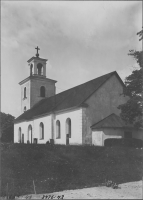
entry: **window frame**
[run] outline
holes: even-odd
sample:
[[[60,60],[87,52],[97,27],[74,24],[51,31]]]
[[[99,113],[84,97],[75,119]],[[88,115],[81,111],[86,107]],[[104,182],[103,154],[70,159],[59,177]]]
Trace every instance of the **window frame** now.
[[[21,143],[22,141],[22,131],[21,127],[19,127],[18,132],[18,143]]]
[[[56,123],[56,139],[61,139],[61,125],[60,120],[57,120]]]
[[[26,92],[27,94],[27,89],[28,88],[24,87],[24,95],[23,99],[26,99],[27,97]]]
[[[29,124],[27,134],[27,142],[28,144],[32,143],[33,138],[32,131],[32,126],[33,125]],[[31,141],[31,142],[30,143],[30,141]]]
[[[40,130],[40,140],[44,140],[44,125],[42,121],[39,126]]]

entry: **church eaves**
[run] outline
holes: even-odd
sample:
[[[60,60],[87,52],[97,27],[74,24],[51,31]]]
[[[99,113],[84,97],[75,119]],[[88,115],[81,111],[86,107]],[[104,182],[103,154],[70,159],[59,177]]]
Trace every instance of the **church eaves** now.
[[[39,117],[43,115],[47,115],[54,112],[59,112],[65,110],[74,108],[81,107],[85,106],[84,103],[96,90],[102,86],[111,76],[116,75],[119,80],[124,87],[124,84],[119,76],[115,70],[114,72],[112,72],[92,80],[72,88],[65,91],[57,94],[48,98],[46,98],[42,100],[35,105],[30,109],[25,112],[17,118],[15,119],[15,123],[31,120],[37,117]]]

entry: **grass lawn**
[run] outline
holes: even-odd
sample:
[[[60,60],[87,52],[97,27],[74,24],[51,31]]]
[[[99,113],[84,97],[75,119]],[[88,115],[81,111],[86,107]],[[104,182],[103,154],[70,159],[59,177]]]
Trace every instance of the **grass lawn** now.
[[[141,180],[143,175],[143,149],[128,148],[118,147],[106,147],[84,146],[73,146],[57,145],[49,146],[51,145],[21,144],[1,144],[1,166],[2,186],[1,190],[3,196],[7,191],[9,194],[13,193],[18,195],[34,193],[34,184],[37,193],[44,193],[64,190],[67,189],[74,189],[86,187],[93,187],[105,182],[105,178],[106,179],[114,181],[118,184],[128,182]]]

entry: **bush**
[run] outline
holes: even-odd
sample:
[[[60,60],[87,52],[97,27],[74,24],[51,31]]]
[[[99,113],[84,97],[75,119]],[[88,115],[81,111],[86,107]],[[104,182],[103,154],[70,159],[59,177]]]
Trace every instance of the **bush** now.
[[[2,142],[13,142],[14,138],[14,121],[15,117],[9,114],[7,114],[0,112],[0,117],[1,133],[0,138]]]
[[[134,138],[123,138],[119,139],[115,138],[108,138],[110,139],[106,139],[104,143],[104,144],[106,147],[117,146],[132,147],[140,148],[143,147],[143,140]]]
[[[48,141],[45,143],[48,145],[51,143]]]
[[[49,145],[54,145],[54,139],[50,139],[50,141],[47,141],[46,144]]]

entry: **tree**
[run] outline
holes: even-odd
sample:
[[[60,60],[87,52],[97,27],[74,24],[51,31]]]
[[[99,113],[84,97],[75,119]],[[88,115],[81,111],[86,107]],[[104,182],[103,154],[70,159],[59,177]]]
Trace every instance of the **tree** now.
[[[141,31],[136,34],[139,35],[140,38],[139,39],[140,42],[143,38],[143,26]]]
[[[132,56],[136,61],[138,63],[139,69],[136,69],[132,71],[132,74],[125,78],[125,86],[126,86],[123,92],[123,95],[129,97],[129,99],[126,103],[119,106],[118,108],[121,109],[121,118],[127,122],[127,123],[131,123],[134,124],[135,127],[140,128],[138,127],[143,127],[143,51],[140,51],[130,50],[128,55]],[[142,30],[136,34],[140,37],[139,41],[143,39],[143,30]]]
[[[9,114],[7,114],[0,112],[1,128],[1,134],[0,138],[2,142],[13,142],[14,136],[14,121],[15,117]]]

